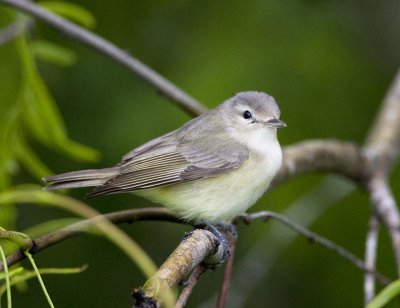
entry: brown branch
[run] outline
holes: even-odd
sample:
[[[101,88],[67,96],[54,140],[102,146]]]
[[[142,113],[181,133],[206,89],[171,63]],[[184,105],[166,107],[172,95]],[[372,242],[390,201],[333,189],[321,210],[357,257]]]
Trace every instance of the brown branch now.
[[[136,307],[142,307],[142,302],[154,302],[159,307],[161,303],[161,298],[165,291],[175,287],[189,275],[197,265],[204,261],[208,262],[210,259],[212,264],[216,264],[223,259],[223,249],[218,238],[209,231],[202,229],[196,229],[186,235],[179,245],[158,270],[145,284],[143,288],[134,291],[134,296],[137,301]]]
[[[199,264],[192,272],[189,277],[184,283],[184,288],[183,288],[175,306],[175,308],[181,308],[185,307],[192,292],[194,288],[198,283],[203,273],[207,270],[207,266],[203,265],[204,264]]]
[[[291,145],[283,148],[283,163],[279,172],[273,181],[272,186],[276,186],[291,179],[296,176],[309,172],[322,171],[336,173],[345,176],[358,182],[362,182],[367,174],[366,165],[363,153],[357,146],[351,143],[337,140],[310,140]]]
[[[95,226],[95,221],[99,219],[96,217],[83,220],[61,229],[40,237],[32,241],[32,247],[30,250],[31,253],[36,253],[52,246],[67,239],[71,238],[86,232]],[[164,208],[143,208],[141,209],[134,209],[115,212],[103,215],[106,218],[115,224],[126,223],[132,223],[137,221],[158,220],[184,223],[179,220],[170,212]],[[17,250],[12,254],[7,257],[7,264],[10,266],[15,264],[26,258],[25,254],[21,250]],[[0,271],[3,271],[3,263],[0,261]]]
[[[0,0],[0,3],[16,8],[37,18],[52,26],[71,38],[89,47],[115,61],[135,74],[148,83],[163,95],[192,115],[198,115],[204,112],[206,108],[193,98],[180,89],[171,82],[135,58],[105,39],[63,18],[54,14],[47,10],[40,7],[32,2],[23,0]]]
[[[229,232],[225,232],[227,236],[228,240],[228,244],[230,249],[230,256],[225,266],[225,268],[221,286],[220,291],[217,302],[217,308],[222,308],[226,306],[226,300],[230,286],[234,260],[237,238],[237,233],[236,228],[233,224],[232,226],[233,230],[229,230]]]
[[[379,227],[379,222],[376,215],[372,214],[370,218],[366,239],[365,256],[365,264],[367,268],[372,269],[376,269],[376,262],[378,241]],[[365,306],[372,300],[375,295],[375,277],[369,273],[365,273],[364,278],[364,304]]]

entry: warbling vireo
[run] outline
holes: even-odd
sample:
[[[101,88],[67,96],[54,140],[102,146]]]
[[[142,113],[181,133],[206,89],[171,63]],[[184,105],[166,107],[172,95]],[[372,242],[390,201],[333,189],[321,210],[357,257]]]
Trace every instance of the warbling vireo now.
[[[168,207],[179,217],[190,222],[215,224],[229,221],[252,206],[266,190],[282,164],[282,153],[277,137],[277,129],[287,125],[279,119],[280,111],[273,97],[261,92],[242,92],[227,100],[217,107],[190,121],[178,129],[148,142],[125,155],[120,163],[114,167],[102,169],[77,171],[46,177],[44,181],[50,184],[46,189],[89,187],[96,186],[89,196],[127,192],[132,192]]]

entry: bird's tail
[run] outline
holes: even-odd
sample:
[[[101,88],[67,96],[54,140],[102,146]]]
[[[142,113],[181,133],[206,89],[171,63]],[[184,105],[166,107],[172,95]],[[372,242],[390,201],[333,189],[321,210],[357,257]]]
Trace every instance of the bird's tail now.
[[[98,186],[104,184],[108,180],[118,174],[118,168],[117,167],[113,168],[98,169],[88,170],[84,170],[71,172],[50,176],[42,179],[48,185],[43,188],[47,190],[52,190],[70,188],[89,187]]]

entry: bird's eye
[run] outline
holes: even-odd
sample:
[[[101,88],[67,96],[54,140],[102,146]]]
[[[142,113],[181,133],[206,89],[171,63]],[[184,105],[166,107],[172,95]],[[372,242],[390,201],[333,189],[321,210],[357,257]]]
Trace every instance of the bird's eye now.
[[[244,110],[243,117],[245,119],[253,118],[252,117],[252,115],[250,111],[246,110],[245,112]]]

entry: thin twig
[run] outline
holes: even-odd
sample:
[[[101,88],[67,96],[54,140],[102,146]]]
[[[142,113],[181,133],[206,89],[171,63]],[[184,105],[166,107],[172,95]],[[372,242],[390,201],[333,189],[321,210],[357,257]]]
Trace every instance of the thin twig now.
[[[206,108],[193,98],[180,89],[171,82],[144,64],[115,45],[99,36],[48,11],[31,2],[22,0],[0,0],[0,3],[14,7],[39,19],[54,27],[73,39],[103,54],[112,59],[134,73],[152,86],[160,93],[168,98],[189,113],[193,115],[198,115],[204,112]]]
[[[224,273],[221,285],[220,291],[217,302],[217,308],[222,308],[226,306],[226,301],[228,293],[230,286],[233,267],[236,247],[237,237],[236,227],[233,225],[231,226],[234,228],[232,233],[232,231],[226,232],[229,246],[230,248],[230,256],[225,267]]]
[[[199,264],[192,272],[189,277],[184,283],[184,288],[183,288],[175,306],[175,308],[181,308],[185,307],[192,292],[194,288],[198,283],[202,275],[207,269],[207,268],[204,264]]]
[[[307,238],[311,243],[315,243],[319,244],[327,249],[332,251],[346,260],[364,272],[372,274],[380,282],[385,285],[391,282],[390,280],[380,273],[372,269],[367,268],[363,261],[353,254],[344,248],[321,236],[297,224],[286,217],[282,215],[273,212],[265,211],[255,213],[240,215],[239,219],[242,219],[245,223],[249,223],[255,220],[267,221],[271,218],[275,219],[291,229]]]
[[[95,222],[99,218],[95,217],[93,218],[83,220],[61,229],[40,237],[32,241],[32,247],[30,251],[32,253],[37,253],[67,239],[71,238],[86,232],[95,226]],[[132,209],[105,214],[104,217],[116,224],[125,223],[132,223],[137,221],[154,220],[170,221],[175,222],[184,223],[179,220],[170,212],[164,208],[143,208],[141,209]],[[17,250],[12,254],[7,257],[7,264],[10,266],[15,264],[22,260],[26,257],[21,250]],[[0,271],[4,270],[2,261],[0,264]]]
[[[365,257],[365,266],[370,269],[375,269],[376,267],[377,250],[378,246],[379,222],[377,216],[373,213],[370,218],[369,223],[368,230],[366,238]],[[365,273],[364,278],[364,302],[365,306],[374,298],[375,294],[375,277],[370,273]]]
[[[395,259],[397,268],[397,272],[400,276],[400,214],[395,200],[386,178],[382,175],[377,174],[376,176],[372,177],[368,184],[368,187],[374,211],[385,225],[387,227],[392,243],[393,250],[395,255]]]

